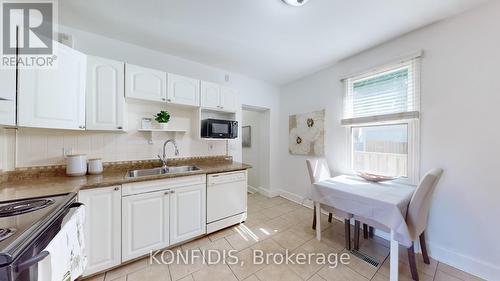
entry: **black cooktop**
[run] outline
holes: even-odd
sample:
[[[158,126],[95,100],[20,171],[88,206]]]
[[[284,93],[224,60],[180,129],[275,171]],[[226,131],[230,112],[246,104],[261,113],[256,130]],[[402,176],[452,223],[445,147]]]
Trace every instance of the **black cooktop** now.
[[[6,217],[23,214],[42,209],[54,203],[54,199],[28,199],[11,203],[7,203],[0,206],[0,217]]]
[[[0,261],[2,255],[15,252],[26,244],[33,236],[38,234],[54,216],[57,216],[67,203],[75,197],[75,194],[62,194],[48,197],[31,198],[13,201],[0,202]]]

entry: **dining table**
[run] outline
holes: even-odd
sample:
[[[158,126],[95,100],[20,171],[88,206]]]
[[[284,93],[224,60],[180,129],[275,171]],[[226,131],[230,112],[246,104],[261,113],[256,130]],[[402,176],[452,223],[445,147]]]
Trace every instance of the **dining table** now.
[[[398,273],[399,253],[398,249],[400,244],[410,248],[412,242],[406,222],[406,215],[410,201],[416,189],[416,186],[403,183],[397,180],[382,182],[373,182],[365,180],[360,177],[352,175],[341,175],[334,177],[322,180],[313,184],[312,199],[316,207],[316,235],[318,240],[321,240],[321,224],[320,226],[321,205],[327,205],[351,214],[356,215],[371,220],[384,226],[390,229],[390,281],[394,281],[398,280]]]

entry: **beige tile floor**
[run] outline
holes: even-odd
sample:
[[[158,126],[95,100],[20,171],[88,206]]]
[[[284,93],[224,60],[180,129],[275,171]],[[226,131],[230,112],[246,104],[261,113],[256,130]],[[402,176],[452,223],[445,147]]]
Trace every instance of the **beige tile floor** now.
[[[143,259],[85,280],[86,281],[173,281],[177,280],[188,281],[216,280],[225,281],[276,281],[280,280],[289,281],[298,280],[327,281],[382,281],[389,280],[389,250],[387,241],[379,238],[361,241],[361,251],[379,260],[381,265],[374,267],[350,254],[350,263],[333,268],[315,262],[304,265],[280,265],[273,263],[265,265],[252,264],[252,250],[261,250],[265,253],[275,253],[289,251],[295,253],[339,253],[347,253],[344,247],[344,224],[338,221],[329,224],[325,215],[321,221],[323,232],[322,241],[317,241],[311,228],[312,210],[280,197],[268,198],[258,194],[250,194],[248,198],[248,218],[245,223],[209,235],[177,247],[182,250],[193,249],[237,250],[237,256],[244,264],[232,265],[221,264],[215,265],[208,265],[202,261],[208,257],[197,259],[193,264],[181,265],[167,265],[149,264],[149,258]],[[429,281],[475,281],[480,279],[433,259],[430,265],[423,264],[421,256],[417,256],[420,280]],[[405,249],[400,250],[400,281],[412,281],[409,270],[408,261]]]

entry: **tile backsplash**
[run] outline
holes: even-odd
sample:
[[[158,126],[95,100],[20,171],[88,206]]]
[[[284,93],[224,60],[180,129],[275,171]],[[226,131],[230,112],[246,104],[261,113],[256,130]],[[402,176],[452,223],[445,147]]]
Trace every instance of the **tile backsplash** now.
[[[74,154],[86,154],[89,158],[102,158],[104,162],[115,161],[124,161],[148,159],[155,159],[162,150],[163,139],[174,138],[173,133],[157,133],[164,136],[157,136],[153,144],[149,144],[147,133],[142,132],[116,133],[76,132],[49,130],[27,129],[19,129],[17,136],[18,141],[17,158],[17,167],[23,167],[64,164],[63,149],[69,150]],[[225,142],[215,142],[209,151],[209,145],[204,141],[195,141],[188,136],[175,136],[182,156],[193,156],[222,155],[226,154]],[[168,145],[167,150],[167,156],[173,156],[173,148]]]
[[[102,158],[104,162],[155,159],[161,153],[163,142],[167,139],[175,138],[178,144],[181,156],[202,156],[225,155],[227,148],[225,141],[207,141],[198,139],[192,129],[196,120],[196,111],[173,108],[168,108],[172,115],[171,124],[186,129],[187,133],[153,132],[153,144],[148,143],[149,133],[136,131],[140,128],[141,118],[150,117],[156,112],[164,108],[154,104],[128,104],[128,132],[69,131],[63,130],[21,128],[17,130],[15,148],[8,147],[0,152],[0,156],[4,162],[7,157],[1,153],[9,153],[10,150],[15,149],[15,167],[26,167],[64,164],[63,150],[69,150],[73,154],[87,154],[88,158]],[[173,148],[169,145],[167,149],[167,157],[173,157]],[[0,137],[0,146],[5,148],[5,137]],[[3,167],[7,166],[3,163]]]

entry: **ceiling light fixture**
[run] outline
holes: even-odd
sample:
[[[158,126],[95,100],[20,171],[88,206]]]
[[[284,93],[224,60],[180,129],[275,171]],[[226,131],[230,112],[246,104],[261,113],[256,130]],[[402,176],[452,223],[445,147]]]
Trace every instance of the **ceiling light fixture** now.
[[[281,0],[284,2],[289,5],[294,6],[301,6],[305,4],[308,0]]]

